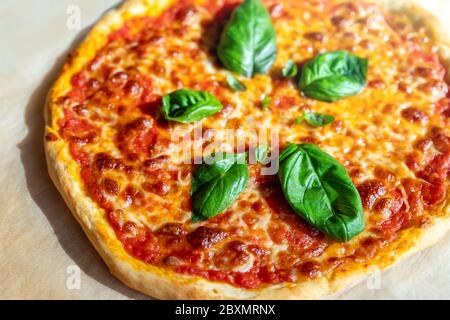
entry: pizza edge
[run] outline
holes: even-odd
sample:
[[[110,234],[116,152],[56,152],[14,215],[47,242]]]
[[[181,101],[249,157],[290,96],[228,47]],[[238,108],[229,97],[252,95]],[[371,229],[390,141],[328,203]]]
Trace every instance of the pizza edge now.
[[[52,134],[59,138],[55,141],[44,140],[49,175],[76,219],[109,268],[110,272],[128,286],[156,298],[165,299],[315,299],[330,295],[359,282],[374,271],[388,268],[396,262],[436,243],[450,229],[449,198],[445,200],[443,217],[434,218],[431,226],[421,229],[417,228],[405,230],[398,239],[381,251],[382,258],[364,267],[357,265],[347,272],[338,271],[328,276],[295,283],[279,284],[251,290],[235,287],[228,284],[215,282],[194,276],[180,274],[170,270],[152,266],[132,257],[127,253],[104,217],[103,210],[92,199],[85,195],[79,175],[79,167],[70,155],[68,144],[58,134],[58,121],[62,115],[56,100],[71,89],[70,79],[86,63],[92,59],[97,51],[106,43],[108,34],[122,25],[124,21],[143,13],[158,15],[168,7],[175,0],[128,0],[121,7],[111,10],[97,22],[85,39],[71,56],[65,65],[58,79],[49,93],[45,108],[45,120],[46,124],[45,135]],[[440,46],[440,57],[446,69],[450,69],[450,39],[435,17],[427,11],[408,0],[373,0],[371,2],[378,3],[392,14],[399,10],[408,14],[418,28],[425,27]]]

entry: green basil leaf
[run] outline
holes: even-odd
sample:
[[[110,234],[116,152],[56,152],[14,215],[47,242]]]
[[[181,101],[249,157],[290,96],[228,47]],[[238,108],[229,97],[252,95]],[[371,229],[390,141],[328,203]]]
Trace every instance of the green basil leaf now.
[[[236,91],[244,91],[247,89],[245,85],[240,81],[238,79],[231,75],[228,75],[227,78],[227,82],[230,88],[234,89]]]
[[[269,146],[266,144],[260,144],[255,150],[255,159],[258,163],[263,164],[266,160],[268,156]]]
[[[193,178],[191,190],[191,194],[195,193],[197,189],[210,181],[225,173],[234,164],[245,164],[247,160],[247,154],[245,153],[234,154],[226,153],[220,152],[222,153],[214,153],[207,157],[204,161],[196,170]]]
[[[268,96],[266,96],[263,100],[261,104],[261,109],[264,111],[266,111],[268,108],[271,102],[271,98]]]
[[[266,74],[274,62],[277,54],[276,39],[276,34],[268,11],[261,0],[245,0],[242,4],[237,7],[232,14],[221,36],[217,51],[218,56],[224,67],[247,77],[252,77],[256,74]]]
[[[357,95],[361,93],[366,85],[368,69],[368,60],[353,55],[345,51],[334,51],[318,55],[312,60],[306,63],[302,70],[299,86],[303,93],[307,96],[321,101],[330,102],[336,101],[346,97]]]
[[[314,127],[320,127],[325,126],[334,122],[335,118],[336,117],[327,114],[317,113],[311,113],[307,112],[304,116],[304,120],[310,125]]]
[[[279,160],[279,177],[285,197],[294,211],[309,223],[338,241],[346,242],[364,230],[364,216],[360,196],[344,167],[332,157],[313,144],[291,144],[283,150]]]
[[[194,175],[191,192],[192,196],[193,215],[192,220],[195,221],[212,218],[225,210],[245,189],[249,180],[250,172],[245,162],[247,156],[245,153],[239,154],[232,154],[224,153],[214,156],[220,158],[209,164],[210,160],[198,167]]]
[[[165,119],[178,122],[185,123],[195,122],[219,112],[223,107],[220,101],[210,93],[205,91],[197,91],[185,89],[181,89],[164,96],[162,100],[163,112]]]
[[[298,73],[298,67],[296,63],[295,63],[291,60],[289,60],[286,64],[282,70],[282,75],[287,78],[291,78],[295,77]]]
[[[305,115],[301,115],[303,116],[297,117],[294,121],[294,123],[298,125],[299,124],[300,124],[304,121],[305,117]]]

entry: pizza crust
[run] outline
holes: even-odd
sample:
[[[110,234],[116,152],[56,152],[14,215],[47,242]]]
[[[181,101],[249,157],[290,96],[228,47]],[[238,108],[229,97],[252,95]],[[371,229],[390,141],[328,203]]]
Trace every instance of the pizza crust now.
[[[401,234],[398,240],[381,251],[382,259],[375,261],[369,265],[331,274],[329,277],[323,277],[296,283],[285,283],[249,290],[235,287],[228,284],[209,281],[202,278],[177,273],[150,265],[132,257],[127,253],[104,217],[104,211],[89,197],[85,195],[79,176],[79,166],[70,156],[68,143],[60,138],[55,141],[44,141],[49,174],[65,201],[91,242],[104,260],[112,274],[130,287],[156,298],[163,299],[317,299],[337,292],[361,280],[376,270],[386,269],[394,263],[436,243],[450,228],[449,207],[449,199],[445,200],[441,217],[434,219],[432,225],[426,228],[407,230]],[[107,35],[121,26],[124,21],[144,13],[157,16],[175,0],[128,0],[118,9],[110,11],[97,23],[82,44],[71,57],[64,67],[60,77],[50,91],[45,108],[46,135],[50,133],[59,137],[57,130],[62,114],[56,103],[57,99],[68,92],[71,87],[70,80],[96,53],[107,41]],[[409,0],[371,0],[394,14],[399,11],[408,13],[418,27],[426,27],[429,33],[440,44],[440,56],[446,68],[450,68],[450,41],[435,17]]]

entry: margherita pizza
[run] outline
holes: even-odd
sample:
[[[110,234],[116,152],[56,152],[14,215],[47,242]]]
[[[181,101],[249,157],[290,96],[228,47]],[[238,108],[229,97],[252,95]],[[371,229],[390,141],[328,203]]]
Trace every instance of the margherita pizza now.
[[[338,291],[370,273],[391,266],[395,261],[432,244],[449,229],[450,103],[446,78],[450,64],[449,42],[434,18],[409,1],[289,0],[178,0],[130,0],[105,15],[71,56],[50,93],[46,109],[45,147],[50,175],[81,226],[114,275],[129,286],[157,298],[188,299],[220,298],[235,299],[287,299],[318,298]]]

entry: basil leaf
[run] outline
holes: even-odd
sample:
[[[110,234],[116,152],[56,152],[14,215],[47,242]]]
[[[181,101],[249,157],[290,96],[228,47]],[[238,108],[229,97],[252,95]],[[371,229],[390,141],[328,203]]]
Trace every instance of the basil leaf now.
[[[178,122],[185,123],[195,122],[219,112],[223,107],[220,101],[210,93],[205,91],[197,91],[185,89],[181,89],[164,96],[162,100],[163,112],[165,119]]]
[[[339,241],[346,242],[364,230],[364,216],[360,196],[344,167],[332,157],[313,144],[292,144],[283,150],[279,160],[279,177],[285,197],[295,212],[318,229]]]
[[[296,76],[298,72],[298,66],[291,60],[289,60],[286,64],[282,70],[282,75],[287,78],[292,78]]]
[[[301,115],[303,116],[297,117],[294,121],[294,123],[298,125],[299,124],[300,124],[304,121],[305,117],[305,115]]]
[[[245,0],[242,4],[237,7],[232,14],[230,19],[225,27],[220,40],[217,51],[218,56],[224,67],[247,77],[252,77],[256,74],[263,73],[267,73],[274,62],[277,54],[276,39],[276,34],[269,13],[261,0]]]
[[[249,169],[245,163],[246,157],[245,153],[235,155],[233,154],[221,153],[220,159],[210,164],[204,163],[198,167],[194,175],[191,192],[192,193],[193,221],[212,218],[225,210],[245,189],[249,180]]]
[[[336,117],[327,114],[317,113],[310,113],[308,112],[304,114],[304,120],[310,125],[314,127],[320,127],[325,126],[334,122],[335,118]]]
[[[360,94],[366,86],[367,75],[368,71],[368,60],[353,55],[345,51],[335,51],[319,55],[305,65],[302,70],[302,74],[299,83],[299,87],[306,96],[319,100],[327,102],[331,102],[339,100],[343,98]]]
[[[230,88],[234,89],[236,91],[244,91],[247,89],[245,85],[240,81],[238,79],[231,75],[228,75],[227,78],[227,82]]]
[[[267,96],[263,99],[263,100],[261,104],[261,109],[264,111],[266,111],[268,108],[271,102],[271,98]]]
[[[204,163],[199,166],[195,172],[192,183],[191,194],[195,193],[199,187],[206,183],[223,174],[234,164],[245,164],[247,159],[247,154],[245,153],[234,154],[226,153],[214,153],[204,160]]]
[[[269,146],[266,144],[260,144],[255,150],[255,159],[258,163],[263,164],[266,160],[268,156]]]

